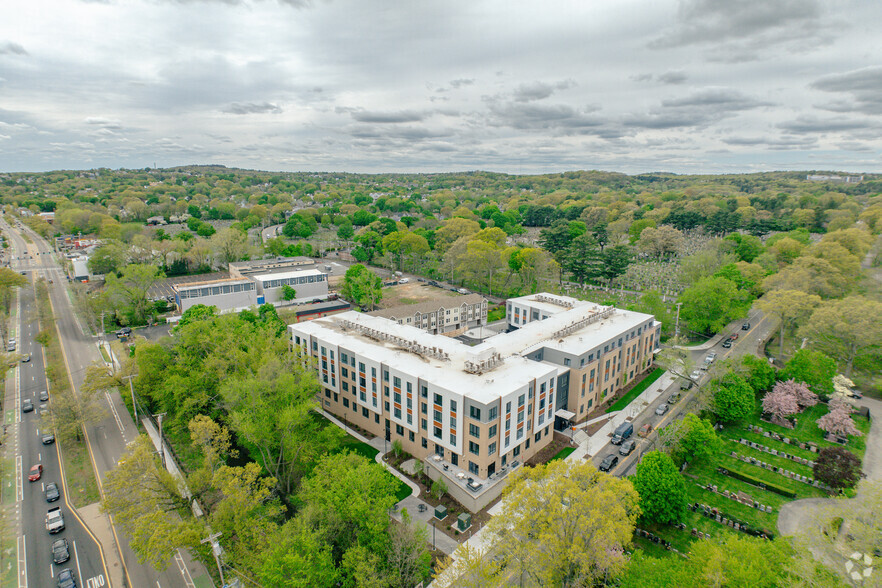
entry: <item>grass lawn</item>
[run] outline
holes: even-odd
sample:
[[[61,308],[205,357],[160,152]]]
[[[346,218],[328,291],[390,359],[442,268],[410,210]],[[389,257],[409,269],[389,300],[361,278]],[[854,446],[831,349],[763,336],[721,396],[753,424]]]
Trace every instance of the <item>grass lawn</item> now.
[[[827,405],[822,403],[808,408],[802,413],[797,416],[797,424],[795,428],[791,429],[759,420],[761,413],[761,405],[758,400],[756,411],[747,422],[756,426],[762,427],[764,431],[776,432],[783,437],[787,437],[797,442],[796,450],[799,442],[814,443],[820,447],[835,446],[839,444],[824,440],[825,433],[816,424],[817,419],[829,412]],[[865,435],[858,437],[850,437],[848,443],[845,447],[862,459],[866,449],[866,436],[870,429],[870,423],[868,419],[854,415],[855,426]],[[744,426],[746,432],[746,422]],[[790,445],[785,447],[794,447]]]
[[[505,308],[504,304],[499,306],[488,310],[488,316],[487,321],[488,323],[496,321],[501,320],[505,317]]]
[[[334,453],[340,453],[346,451],[350,451],[366,458],[372,461],[374,460],[379,451],[368,444],[360,441],[350,435],[346,435],[344,442],[340,444]]]
[[[100,501],[100,496],[94,473],[86,446],[84,441],[68,440],[70,441],[58,441],[64,462],[64,473],[68,492],[67,497],[77,507],[81,507]]]
[[[648,375],[621,398],[613,404],[605,411],[606,413],[623,410],[626,406],[653,383],[660,378],[664,371],[662,368],[657,368]]]
[[[575,451],[575,448],[571,447],[566,447],[561,450],[549,460],[549,462],[557,460],[564,459]]]

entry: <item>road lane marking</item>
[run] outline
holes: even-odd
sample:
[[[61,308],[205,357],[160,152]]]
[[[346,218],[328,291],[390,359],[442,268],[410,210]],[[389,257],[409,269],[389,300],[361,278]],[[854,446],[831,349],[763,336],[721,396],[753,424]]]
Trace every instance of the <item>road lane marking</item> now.
[[[54,580],[54,566],[50,564],[50,575]]]
[[[17,502],[23,502],[23,478],[24,472],[22,462],[22,456],[18,455],[16,458],[16,484]]]
[[[179,549],[177,549],[174,558],[178,566],[184,580],[186,588],[196,588],[193,580],[186,566],[181,553]]]
[[[105,391],[105,396],[120,432],[126,442],[127,442],[124,428],[123,423],[109,393],[110,392]],[[106,437],[106,431],[105,433],[105,439]]]
[[[18,554],[19,576],[19,588],[28,588],[28,580],[26,556],[26,535],[21,535],[21,549]]]
[[[82,573],[79,562],[78,557],[78,553],[75,540],[73,540],[73,547],[75,556],[77,571],[79,578],[80,582],[80,586],[84,586],[82,579]]]

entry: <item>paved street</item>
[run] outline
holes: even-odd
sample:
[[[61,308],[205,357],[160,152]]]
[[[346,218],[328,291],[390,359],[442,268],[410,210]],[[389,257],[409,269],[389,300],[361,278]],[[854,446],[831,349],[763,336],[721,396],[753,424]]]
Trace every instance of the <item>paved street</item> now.
[[[696,396],[701,387],[695,387],[691,390],[682,392],[682,397],[677,403],[670,405],[667,414],[659,416],[654,412],[661,403],[666,403],[672,394],[680,391],[681,379],[669,377],[670,384],[656,394],[650,394],[652,400],[643,404],[633,402],[623,411],[613,418],[611,422],[595,434],[595,438],[602,435],[610,438],[615,427],[629,418],[634,426],[634,438],[638,440],[638,445],[628,457],[619,454],[619,447],[607,442],[592,454],[592,462],[598,467],[605,456],[613,454],[619,457],[619,463],[611,472],[616,475],[625,476],[632,475],[643,454],[654,449],[658,438],[655,432],[691,411],[695,411]],[[719,365],[727,359],[737,359],[746,354],[756,354],[759,347],[777,326],[777,320],[764,316],[759,310],[751,310],[748,319],[752,326],[748,331],[741,330],[743,320],[735,321],[707,344],[699,346],[690,352],[692,362],[697,368],[712,349],[717,355],[713,366]],[[725,338],[732,333],[738,333],[739,337],[729,350],[720,345]],[[647,422],[654,431],[645,438],[641,438],[636,434]],[[715,367],[708,372],[702,372],[698,383],[703,385],[713,377]],[[652,385],[648,390],[652,390],[656,385]]]
[[[82,386],[86,368],[93,363],[102,361],[96,338],[84,332],[75,315],[67,293],[67,280],[60,268],[53,260],[52,250],[44,240],[26,228],[18,231],[25,232],[34,243],[26,244],[23,239],[7,226],[3,226],[17,249],[33,251],[29,258],[12,262],[21,264],[31,273],[52,279],[54,284],[50,286],[50,296],[69,374],[76,390]],[[110,526],[107,517],[98,513],[96,509],[88,509],[92,516],[86,522],[101,540],[108,563],[109,578],[105,573],[105,585],[166,588],[180,586],[188,588],[213,585],[203,565],[191,560],[188,554],[180,552],[165,570],[160,572],[149,566],[140,564],[128,545],[128,539]],[[106,472],[116,466],[127,444],[138,436],[138,431],[118,392],[106,395],[107,418],[86,431],[91,460],[102,481]],[[42,561],[50,561],[47,554]]]

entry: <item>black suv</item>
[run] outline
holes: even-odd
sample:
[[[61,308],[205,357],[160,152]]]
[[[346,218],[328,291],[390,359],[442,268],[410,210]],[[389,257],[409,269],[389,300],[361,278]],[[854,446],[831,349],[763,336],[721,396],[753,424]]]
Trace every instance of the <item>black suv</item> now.
[[[617,465],[619,458],[614,454],[608,454],[603,460],[599,466],[600,471],[608,472]]]
[[[55,564],[61,564],[68,561],[70,558],[68,541],[65,539],[60,539],[52,543],[53,560]]]

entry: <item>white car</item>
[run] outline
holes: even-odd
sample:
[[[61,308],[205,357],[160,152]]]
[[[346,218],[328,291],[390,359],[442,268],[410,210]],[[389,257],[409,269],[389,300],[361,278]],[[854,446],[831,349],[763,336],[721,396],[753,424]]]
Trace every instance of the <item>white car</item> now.
[[[398,283],[400,284],[404,284],[409,283],[409,279],[407,278],[401,278]]]
[[[697,380],[703,375],[701,371],[699,370],[694,370],[691,374],[691,379],[693,380]]]
[[[715,360],[717,354],[713,351],[709,353],[705,359],[706,362],[711,363]]]

